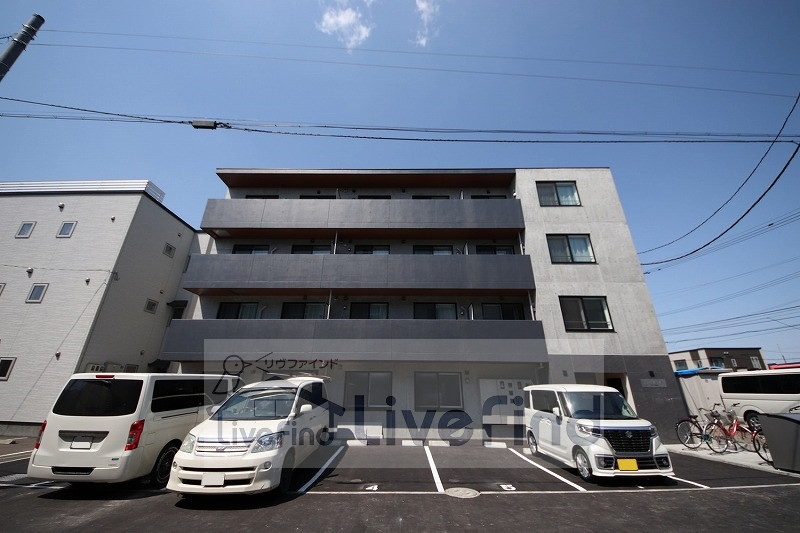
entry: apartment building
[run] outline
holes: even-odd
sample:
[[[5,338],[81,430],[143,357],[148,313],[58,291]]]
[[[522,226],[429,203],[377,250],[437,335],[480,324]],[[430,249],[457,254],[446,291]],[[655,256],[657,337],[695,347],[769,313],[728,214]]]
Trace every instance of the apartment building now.
[[[606,169],[317,170],[219,169],[217,173],[229,189],[226,199],[209,199],[201,226],[209,237],[205,253],[192,255],[181,286],[196,295],[183,319],[171,321],[160,358],[179,363],[183,372],[224,371],[254,382],[283,374],[312,373],[330,376],[329,399],[346,410],[335,423],[341,428],[354,425],[368,437],[455,438],[468,434],[491,438],[520,436],[521,388],[528,384],[555,382],[608,384],[621,390],[642,415],[668,429],[682,412],[682,402],[610,170]]]
[[[716,367],[734,370],[758,370],[767,369],[761,353],[761,348],[727,348],[722,347],[718,348],[700,348],[669,353],[669,358],[675,371],[709,367]]]
[[[0,338],[0,424],[4,434],[24,434],[36,431],[72,372],[84,371],[129,371],[166,370],[166,365],[150,366],[157,360],[166,325],[175,316],[179,316],[186,304],[174,298],[191,248],[198,245],[194,230],[162,205],[163,192],[147,180],[124,181],[14,182],[0,183]]]

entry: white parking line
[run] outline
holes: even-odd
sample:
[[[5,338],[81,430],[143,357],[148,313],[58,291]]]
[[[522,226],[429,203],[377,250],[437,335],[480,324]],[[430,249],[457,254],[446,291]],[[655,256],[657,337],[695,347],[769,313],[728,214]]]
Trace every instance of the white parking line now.
[[[305,493],[319,478],[327,469],[330,465],[335,459],[342,451],[345,447],[339,447],[337,450],[310,480],[297,491],[301,494]]]
[[[584,488],[553,472],[548,469],[543,467],[539,465],[535,462],[529,459],[522,454],[513,449],[509,448],[509,452],[510,451],[525,461],[549,474],[554,477],[573,487],[579,491],[586,492],[587,489]]]
[[[707,489],[711,487],[705,485],[688,480],[672,476],[672,479],[682,482],[697,486],[697,487]]]
[[[432,473],[437,490],[438,493],[444,493],[444,489],[437,469],[435,464],[429,447],[425,445],[425,450],[427,457]]]
[[[15,459],[10,459],[2,461],[0,461],[0,465],[12,463],[22,461],[26,461],[30,458],[28,457],[22,456]]]
[[[6,454],[0,455],[0,459],[5,457],[9,457],[17,455],[28,454],[29,454],[34,451],[32,450],[26,450],[28,451],[23,451]]]

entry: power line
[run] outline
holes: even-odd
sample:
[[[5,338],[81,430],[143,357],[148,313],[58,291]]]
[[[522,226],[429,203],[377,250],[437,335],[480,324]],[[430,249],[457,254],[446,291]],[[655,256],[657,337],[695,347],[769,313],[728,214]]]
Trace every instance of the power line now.
[[[765,190],[745,212],[723,231],[711,240],[689,252],[679,256],[664,260],[641,263],[644,266],[664,264],[679,260],[690,256],[706,248],[715,242],[736,226],[742,220],[755,208],[780,179],[784,174],[800,149],[800,144],[798,144],[788,160],[776,177]]]
[[[172,36],[148,34],[100,32],[48,29],[41,32],[91,35],[114,36],[174,40],[236,44],[249,44],[297,48],[304,49],[336,50],[349,52],[362,52],[420,56],[445,57],[476,59],[511,60],[537,62],[550,62],[644,67],[651,68],[678,69],[785,76],[799,77],[798,73],[727,68],[651,63],[571,59],[538,57],[436,52],[426,51],[407,51],[386,49],[364,48],[350,48],[338,46],[322,45],[314,45],[261,41]]]
[[[736,333],[725,334],[721,335],[700,337],[676,340],[664,340],[668,344],[675,344],[687,342],[692,342],[701,340],[718,339],[736,337],[740,338],[743,336],[753,334],[758,334],[767,332],[782,331],[797,328],[800,324],[796,324],[794,325],[789,325],[778,327],[744,331]]]
[[[783,122],[778,132],[775,136],[773,141],[767,148],[765,152],[750,173],[729,198],[705,219],[693,228],[679,237],[667,243],[651,248],[639,253],[644,254],[663,248],[681,240],[691,234],[704,225],[727,205],[737,195],[753,176],[766,158],[782,134],[800,99],[800,92]]]
[[[699,90],[717,92],[787,98],[791,98],[795,95],[734,89],[675,84],[596,78],[522,73],[431,67],[396,65],[302,58],[291,58],[275,56],[263,56],[259,55],[177,50],[152,48],[72,44],[60,43],[32,43],[34,46],[143,52],[220,57],[231,57],[243,59],[251,59],[345,66],[417,71],[475,75],[483,75],[537,79],[549,79],[569,81],[579,81],[642,86],[691,90]]]
[[[800,305],[794,305],[777,309],[724,318],[716,320],[668,328],[663,328],[661,332],[668,332],[673,333],[683,331],[690,331],[699,328],[703,328],[707,327],[714,330],[718,327],[727,327],[734,322],[739,322],[746,318],[745,322],[752,320],[771,320],[768,315],[781,315],[787,312],[796,312],[800,309]]]

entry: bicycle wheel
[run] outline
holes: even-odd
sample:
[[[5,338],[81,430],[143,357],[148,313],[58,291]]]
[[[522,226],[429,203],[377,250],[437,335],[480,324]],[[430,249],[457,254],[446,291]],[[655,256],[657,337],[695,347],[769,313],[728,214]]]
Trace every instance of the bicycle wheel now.
[[[755,446],[753,440],[753,432],[743,426],[738,426],[733,436],[734,442],[736,446],[750,452],[755,452]]]
[[[691,419],[685,419],[676,424],[676,433],[679,440],[685,447],[692,449],[698,448],[703,442],[703,431],[697,422]]]
[[[729,445],[727,433],[724,428],[720,423],[711,422],[704,428],[705,441],[709,448],[716,453],[722,453],[726,451]]]
[[[770,451],[765,437],[762,432],[760,428],[753,433],[753,443],[756,453],[766,462],[770,465],[774,465],[773,464]]]

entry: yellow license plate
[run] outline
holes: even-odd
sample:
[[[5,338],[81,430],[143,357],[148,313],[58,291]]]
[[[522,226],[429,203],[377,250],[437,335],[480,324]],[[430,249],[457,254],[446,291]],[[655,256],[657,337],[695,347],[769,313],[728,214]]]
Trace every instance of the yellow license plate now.
[[[638,471],[638,464],[636,459],[618,459],[617,461],[618,469],[621,471]]]

